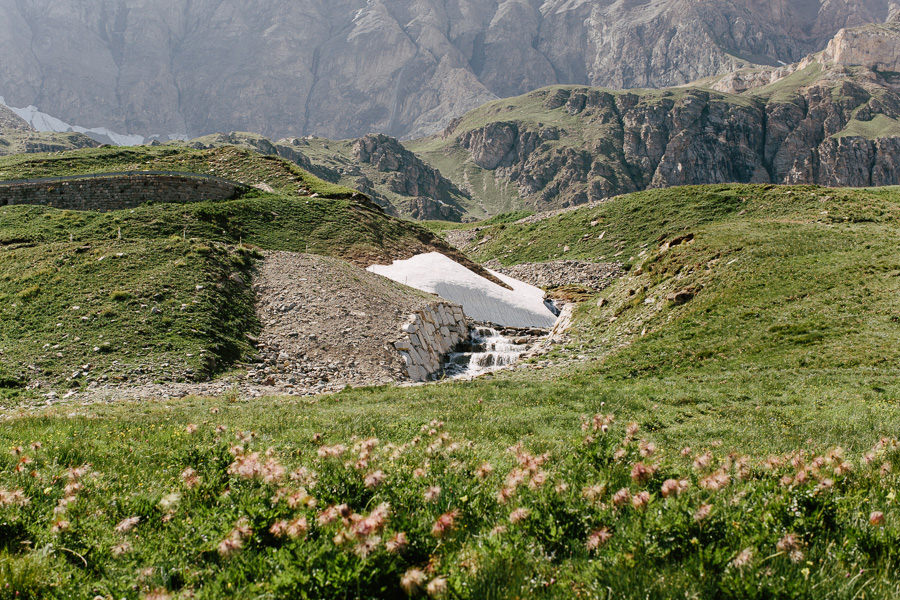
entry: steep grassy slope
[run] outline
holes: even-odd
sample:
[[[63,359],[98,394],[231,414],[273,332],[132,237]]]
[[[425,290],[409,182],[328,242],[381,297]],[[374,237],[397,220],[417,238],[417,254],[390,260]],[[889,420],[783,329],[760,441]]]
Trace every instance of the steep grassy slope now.
[[[579,314],[572,351],[603,357],[603,377],[623,381],[648,378],[660,384],[671,376],[684,383],[685,376],[746,382],[748,376],[775,381],[809,381],[847,378],[855,392],[878,403],[894,403],[897,391],[890,378],[900,357],[895,340],[900,333],[900,258],[892,238],[900,215],[900,191],[893,189],[857,191],[802,187],[726,186],[645,192],[617,199],[593,209],[581,209],[530,224],[499,225],[478,231],[477,238],[489,240],[477,248],[477,256],[510,263],[561,257],[619,259],[629,268],[628,274],[605,292],[603,305],[585,304]],[[675,384],[666,395],[692,406],[691,393]],[[822,390],[824,411],[835,390],[826,385]],[[727,384],[738,397],[746,395]]]
[[[179,204],[155,203],[128,210],[105,212],[64,211],[40,206],[9,206],[0,208],[0,297],[4,298],[0,328],[0,383],[15,388],[35,382],[77,388],[92,382],[202,380],[253,354],[246,336],[258,333],[250,283],[259,249],[307,252],[343,258],[364,266],[437,250],[467,260],[425,229],[388,216],[356,192],[318,180],[285,161],[231,148],[203,152],[176,148],[131,149],[102,149],[51,156],[15,157],[0,162],[2,176],[10,179],[138,169],[208,172],[272,188],[275,194],[255,190],[233,201]]]
[[[58,242],[0,250],[0,295],[3,299],[0,314],[0,363],[6,386],[16,387],[40,381],[77,389],[90,382],[186,381],[203,379],[252,352],[246,335],[258,331],[251,290],[243,283],[251,278],[252,254],[237,247],[176,239],[95,240],[75,243]]]

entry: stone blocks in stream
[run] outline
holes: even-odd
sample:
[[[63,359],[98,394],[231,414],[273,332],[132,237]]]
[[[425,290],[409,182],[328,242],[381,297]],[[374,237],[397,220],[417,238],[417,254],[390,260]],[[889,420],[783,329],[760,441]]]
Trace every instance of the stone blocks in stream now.
[[[409,320],[401,326],[402,338],[394,343],[394,347],[399,351],[405,363],[407,374],[412,381],[422,382],[432,380],[442,374],[446,357],[461,343],[468,339],[469,333],[466,317],[460,306],[445,302],[437,302],[410,315]]]

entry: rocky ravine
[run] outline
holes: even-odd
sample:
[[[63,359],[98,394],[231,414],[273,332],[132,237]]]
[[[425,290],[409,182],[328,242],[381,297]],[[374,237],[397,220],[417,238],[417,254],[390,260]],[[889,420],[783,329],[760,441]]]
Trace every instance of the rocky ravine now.
[[[500,206],[515,199],[540,210],[580,204],[651,187],[732,182],[783,183],[813,183],[832,186],[876,186],[900,184],[900,75],[885,69],[897,64],[900,44],[900,22],[841,33],[823,53],[787,68],[749,71],[688,87],[656,91],[617,92],[595,88],[563,87],[543,89],[520,98],[492,103],[453,123],[442,136],[409,144],[471,194],[494,193],[487,201]],[[718,91],[709,87],[733,85],[739,80],[738,90]],[[865,65],[846,65],[847,61],[867,61]]]
[[[840,28],[885,20],[894,0],[659,0],[652,2],[597,0],[268,0],[251,3],[240,0],[87,0],[49,3],[45,0],[0,0],[0,93],[14,106],[34,105],[63,121],[85,127],[104,127],[124,134],[197,136],[220,131],[256,131],[273,138],[314,134],[335,138],[357,137],[375,131],[403,138],[430,134],[443,128],[450,119],[495,98],[511,96],[552,84],[600,85],[624,88],[683,84],[700,77],[729,72],[742,65],[791,63],[822,48]]]

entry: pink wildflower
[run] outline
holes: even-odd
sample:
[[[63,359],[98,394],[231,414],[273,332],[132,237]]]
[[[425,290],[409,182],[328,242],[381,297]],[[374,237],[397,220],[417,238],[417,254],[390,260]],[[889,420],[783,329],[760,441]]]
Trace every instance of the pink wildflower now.
[[[731,563],[735,568],[741,569],[746,566],[750,564],[753,558],[753,550],[750,548],[746,548],[739,553]]]
[[[650,496],[649,492],[645,491],[641,491],[632,497],[632,505],[634,509],[638,510],[642,510],[646,507],[650,500]]]
[[[442,491],[440,486],[431,486],[425,490],[424,497],[425,501],[430,502],[436,502],[440,496]]]
[[[698,471],[702,471],[707,469],[711,463],[713,458],[711,452],[708,451],[703,454],[698,456],[694,459],[693,464],[694,469]]]
[[[712,505],[708,504],[704,504],[695,512],[694,517],[695,521],[701,522],[708,518],[711,513],[712,509]]]
[[[437,577],[428,583],[426,590],[429,597],[437,599],[443,598],[447,595],[448,587],[447,580],[442,577]]]
[[[53,533],[57,533],[69,530],[71,523],[66,520],[57,520],[52,523],[51,532]]]
[[[643,483],[647,481],[652,477],[656,470],[656,466],[648,466],[641,462],[637,462],[633,466],[631,473],[631,479],[637,483]]]
[[[115,531],[119,533],[127,533],[131,531],[140,521],[139,515],[134,517],[126,518],[116,525]]]
[[[622,488],[615,493],[612,498],[612,502],[615,506],[620,507],[628,503],[631,499],[631,492],[626,488]]]
[[[873,526],[879,526],[883,525],[885,521],[885,517],[882,511],[873,511],[869,517],[869,523]]]
[[[699,485],[703,488],[715,492],[722,490],[730,484],[730,476],[724,470],[720,469],[699,481]]]
[[[425,573],[421,570],[417,568],[408,569],[401,578],[401,586],[407,594],[411,596],[421,591],[426,579]]]
[[[445,537],[447,535],[456,527],[456,519],[459,514],[459,510],[453,510],[443,514],[437,519],[432,528],[432,535],[439,538]]]
[[[604,527],[591,533],[588,537],[586,544],[587,550],[592,551],[597,549],[601,546],[604,545],[611,539],[612,535],[608,528]]]
[[[657,449],[655,443],[646,441],[647,440],[641,440],[639,443],[639,451],[641,456],[645,458],[652,456],[656,453]]]
[[[402,551],[408,544],[408,538],[405,532],[398,532],[385,543],[386,550],[390,553],[397,553]]]
[[[526,508],[518,508],[510,513],[509,519],[512,524],[517,524],[527,519],[530,515],[530,511]]]
[[[605,494],[606,488],[605,484],[596,484],[591,486],[585,487],[582,491],[582,496],[591,502],[596,502],[600,500],[603,496]]]
[[[188,467],[181,474],[181,478],[184,484],[188,489],[192,489],[196,487],[200,484],[200,479],[196,471],[192,468]]]
[[[686,479],[679,480],[673,479],[668,479],[662,484],[661,493],[664,498],[675,497],[686,491],[690,484]]]
[[[370,473],[365,477],[364,482],[365,486],[369,488],[374,488],[380,485],[384,481],[385,477],[385,473],[380,470]]]

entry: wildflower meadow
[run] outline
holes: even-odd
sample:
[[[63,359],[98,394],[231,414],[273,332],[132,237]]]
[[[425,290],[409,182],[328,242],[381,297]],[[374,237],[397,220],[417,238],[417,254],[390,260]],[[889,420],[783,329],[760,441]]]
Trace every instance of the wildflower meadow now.
[[[490,458],[436,420],[423,423],[418,434],[402,443],[357,437],[340,440],[319,433],[298,447],[267,447],[253,431],[234,431],[214,421],[183,426],[173,464],[136,467],[125,461],[83,463],[72,446],[27,439],[6,450],[0,466],[0,598],[143,598],[605,598],[868,598],[900,595],[900,515],[896,502],[900,449],[896,439],[874,439],[872,449],[857,456],[838,448],[818,453],[799,448],[786,454],[753,459],[715,443],[703,448],[667,448],[654,442],[636,423],[621,423],[612,415],[589,416],[558,450],[537,454],[521,442]]]

